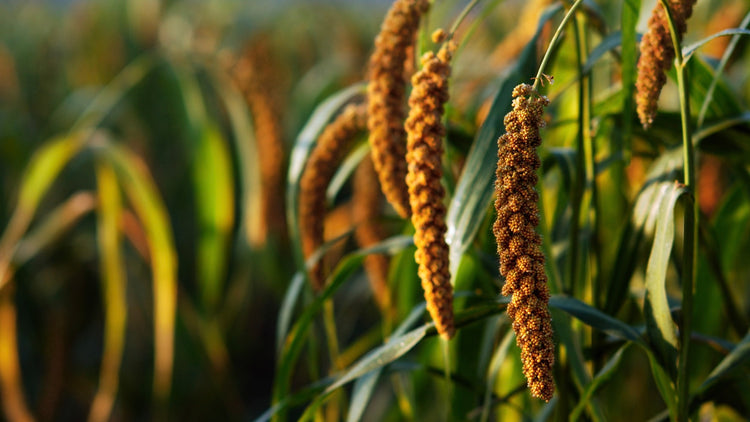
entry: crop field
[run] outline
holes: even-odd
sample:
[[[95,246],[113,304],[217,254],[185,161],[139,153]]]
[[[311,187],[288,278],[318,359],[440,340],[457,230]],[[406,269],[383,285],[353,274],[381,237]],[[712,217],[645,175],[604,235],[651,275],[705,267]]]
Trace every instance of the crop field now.
[[[0,420],[17,421],[599,421],[750,421],[750,4],[747,0],[250,0],[0,0]]]

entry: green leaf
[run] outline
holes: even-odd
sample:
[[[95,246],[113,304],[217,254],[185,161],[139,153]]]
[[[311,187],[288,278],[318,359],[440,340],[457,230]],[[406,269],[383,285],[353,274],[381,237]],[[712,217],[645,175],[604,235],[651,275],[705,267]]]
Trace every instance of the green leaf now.
[[[357,379],[353,388],[348,415],[347,416],[347,422],[355,422],[361,420],[363,414],[366,407],[370,400],[378,379],[382,371],[382,366]],[[388,343],[395,342],[397,338],[401,338],[409,327],[410,327],[420,319],[424,313],[425,307],[425,303],[419,303],[393,333]]]
[[[127,312],[127,278],[122,253],[119,224],[122,212],[121,195],[113,168],[105,162],[97,163],[96,175],[99,204],[97,218],[97,242],[100,253],[100,269],[102,285],[102,298],[104,313],[104,341],[98,389],[90,406],[89,421],[109,421],[117,394],[119,383],[119,373],[125,344]]]
[[[392,253],[413,244],[413,239],[408,236],[397,236],[385,240],[369,248],[356,251],[349,254],[341,260],[327,280],[323,290],[303,312],[284,341],[281,357],[278,362],[271,401],[274,406],[281,402],[288,393],[290,380],[295,363],[303,345],[310,326],[316,314],[320,312],[325,301],[331,297],[360,266],[366,255],[376,253]],[[273,416],[281,420],[286,419],[282,411]]]
[[[0,288],[9,280],[6,275],[15,252],[22,237],[26,232],[36,212],[42,197],[45,195],[61,171],[84,146],[89,136],[89,132],[77,132],[51,139],[35,152],[25,170],[20,183],[18,204],[14,210],[10,220],[0,239]]]
[[[276,346],[277,358],[280,357],[284,341],[287,337],[294,309],[300,297],[306,282],[305,269],[295,272],[290,284],[287,289],[283,298],[279,311],[278,323],[276,333]]]
[[[480,421],[486,422],[488,419],[492,402],[492,393],[494,389],[496,381],[499,375],[500,369],[508,354],[512,341],[515,337],[513,330],[509,329],[493,356],[487,371],[486,378],[486,388]]]
[[[489,112],[475,139],[467,157],[463,172],[449,206],[446,219],[447,229],[446,240],[450,247],[450,270],[453,283],[462,256],[472,243],[494,194],[494,186],[498,147],[497,140],[504,131],[503,118],[511,110],[512,90],[520,83],[527,81],[530,76],[535,74],[537,65],[536,52],[537,39],[544,25],[561,7],[547,9],[540,19],[536,33],[524,49],[516,64],[508,74],[501,79],[500,88],[494,99]]]
[[[240,195],[241,205],[240,230],[244,233],[244,237],[249,245],[257,246],[260,242],[259,230],[262,216],[261,206],[262,202],[261,172],[254,128],[248,112],[246,103],[242,95],[223,70],[215,66],[209,66],[207,69],[210,81],[214,86],[227,111],[227,116],[233,132],[232,140],[234,144],[235,156],[237,160],[237,170],[239,174]]]
[[[105,141],[98,144],[98,152],[113,166],[135,212],[143,226],[149,248],[153,285],[154,319],[154,344],[155,352],[154,375],[154,394],[159,401],[167,399],[171,388],[174,353],[174,343],[177,291],[177,256],[167,210],[145,163],[133,153],[121,146]]]
[[[289,234],[292,241],[295,260],[298,268],[302,268],[304,260],[300,242],[298,219],[298,199],[299,183],[308,157],[319,136],[331,119],[340,108],[355,97],[364,93],[366,86],[363,82],[349,87],[334,94],[316,108],[296,139],[291,153],[287,181],[286,203],[287,220],[289,228]]]
[[[733,374],[737,367],[744,364],[750,357],[750,332],[742,339],[722,361],[718,364],[701,385],[695,393],[696,397],[707,391],[716,384],[723,378]]]
[[[624,351],[629,347],[629,342],[620,347],[617,351],[607,362],[596,375],[584,391],[580,400],[569,416],[569,421],[575,421],[580,420],[582,413],[591,400],[596,391],[611,379],[621,362]]]
[[[658,209],[655,234],[651,253],[646,271],[644,312],[646,319],[647,334],[661,362],[672,376],[676,374],[674,365],[677,359],[676,350],[678,342],[675,322],[672,320],[666,293],[666,274],[674,241],[674,208],[679,198],[689,192],[685,186],[677,183],[670,184],[664,182],[659,184],[659,196],[661,200],[654,203],[653,207]]]
[[[696,51],[696,50],[704,45],[709,42],[719,37],[733,35],[750,35],[750,30],[738,28],[734,28],[730,29],[727,29],[711,35],[700,40],[688,46],[682,48],[682,53],[684,62],[688,61]]]
[[[653,352],[647,349],[647,355],[652,375],[658,390],[659,391],[667,406],[670,415],[677,415],[677,403],[676,386],[664,369]]]
[[[627,341],[631,341],[638,344],[644,345],[643,341],[635,329],[619,320],[608,315],[591,306],[572,297],[555,295],[550,298],[550,306],[561,310],[578,319],[590,326],[611,335]]]

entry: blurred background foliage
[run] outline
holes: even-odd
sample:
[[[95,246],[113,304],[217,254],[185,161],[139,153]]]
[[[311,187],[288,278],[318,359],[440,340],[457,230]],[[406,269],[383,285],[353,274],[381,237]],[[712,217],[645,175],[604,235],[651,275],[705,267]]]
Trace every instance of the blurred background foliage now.
[[[251,420],[279,403],[272,396],[285,339],[277,330],[278,314],[299,322],[316,303],[304,280],[284,209],[291,155],[305,128],[326,123],[338,107],[322,110],[325,100],[364,80],[366,64],[389,1],[188,1],[0,1],[0,284],[0,397],[7,420],[71,420]],[[555,58],[548,127],[544,132],[544,199],[553,259],[564,272],[561,291],[643,331],[644,276],[660,197],[651,190],[673,182],[680,131],[676,86],[671,81],[662,95],[662,110],[653,129],[644,133],[623,110],[623,96],[633,92],[620,68],[628,53],[620,50],[622,2],[589,1],[581,18],[590,62],[591,138],[596,144],[596,174],[586,183],[576,145],[580,138],[580,64],[572,28]],[[494,301],[500,290],[489,206],[479,207],[466,214],[474,226],[455,262],[458,312],[485,304],[484,313],[467,314],[451,347],[451,384],[444,379],[442,346],[432,333],[394,365],[371,397],[366,420],[481,419],[485,402],[497,420],[531,420],[532,416],[568,415],[579,401],[587,419],[647,420],[665,408],[650,372],[651,354],[593,333],[588,323],[552,313],[567,329],[588,375],[603,374],[594,406],[583,392],[586,386],[566,356],[556,375],[562,404],[556,408],[531,399],[525,392],[516,346],[504,340],[509,324]],[[747,41],[738,42],[700,129],[699,203],[703,218],[696,306],[698,314],[691,383],[694,392],[747,331],[750,314],[750,200],[748,103],[750,84]],[[451,197],[460,189],[459,176],[486,116],[496,118],[492,134],[502,129],[502,114],[489,108],[510,69],[526,46],[527,64],[513,85],[534,75],[537,63],[529,57],[543,54],[554,26],[546,25],[535,37],[537,22],[550,1],[481,0],[460,29],[446,121],[448,126],[445,184]],[[336,322],[333,348],[328,325],[316,319],[302,358],[287,375],[294,394],[284,406],[305,406],[340,372],[383,341],[423,301],[409,239],[395,237],[389,277],[395,312],[378,309],[355,255],[348,254],[352,281],[340,280],[326,309]],[[748,364],[713,390],[703,389],[702,414],[739,420],[750,412]],[[748,9],[744,0],[699,0],[685,43],[740,25]],[[333,193],[326,238],[345,237],[326,259],[356,251],[349,209],[351,189],[345,177]],[[696,115],[729,37],[707,43],[690,63]],[[435,1],[421,37],[420,52],[431,48],[424,35],[438,27],[448,27],[466,1]],[[669,264],[665,282],[672,305],[679,305],[679,262]],[[317,416],[331,421],[344,417],[342,389]],[[410,234],[410,225],[387,209],[383,221],[390,235]],[[636,30],[641,33],[654,2],[643,2]],[[279,138],[280,149],[267,150],[269,136]],[[583,212],[570,204],[594,201]]]

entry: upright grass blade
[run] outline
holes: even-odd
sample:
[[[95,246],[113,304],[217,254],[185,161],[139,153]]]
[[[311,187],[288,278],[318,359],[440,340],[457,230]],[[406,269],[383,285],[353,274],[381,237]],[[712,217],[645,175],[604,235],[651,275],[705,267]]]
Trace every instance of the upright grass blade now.
[[[232,174],[232,162],[228,145],[219,127],[208,117],[199,84],[191,70],[174,63],[174,69],[180,84],[184,107],[190,123],[191,168],[195,195],[196,221],[198,237],[197,242],[196,268],[199,287],[204,310],[211,314],[215,313],[220,300],[226,274],[230,243],[234,221],[234,180]]]
[[[368,373],[356,379],[351,396],[349,411],[347,417],[347,422],[355,422],[360,421],[367,405],[369,403],[375,387],[382,371],[383,366],[380,366]],[[403,338],[406,330],[417,322],[424,314],[425,307],[423,303],[416,306],[405,320],[396,329],[386,344],[395,343],[397,339]],[[337,382],[341,381],[342,377]]]
[[[234,183],[232,172],[231,159],[227,144],[219,129],[211,123],[207,122],[197,140],[193,161],[193,172],[199,232],[196,268],[204,306],[210,312],[215,311],[221,300],[226,274],[232,231],[234,224]]]
[[[312,114],[297,138],[291,153],[287,180],[286,203],[287,220],[290,238],[293,248],[294,256],[297,268],[303,268],[304,260],[300,242],[298,219],[298,202],[299,184],[304,167],[308,157],[320,134],[334,115],[342,106],[355,97],[365,92],[365,84],[355,84],[335,94],[318,106]]]
[[[676,370],[674,366],[678,344],[675,324],[671,316],[666,291],[666,275],[674,240],[674,208],[679,198],[688,192],[684,185],[676,184],[669,185],[665,183],[660,186],[663,194],[659,195],[662,199],[658,206],[659,212],[656,224],[656,231],[651,252],[646,271],[644,312],[646,319],[647,334],[659,358],[660,362],[671,375],[676,376]]]
[[[0,396],[2,400],[3,411],[8,421],[15,422],[32,422],[34,419],[27,405],[21,380],[21,371],[18,353],[16,316],[16,309],[13,298],[13,289],[9,287],[0,292],[0,387]],[[11,279],[5,281],[11,284]]]
[[[43,145],[33,156],[26,168],[20,185],[18,203],[9,222],[0,239],[0,290],[10,278],[6,276],[12,259],[20,240],[28,228],[37,210],[39,203],[61,171],[82,148],[87,137],[86,133],[78,132],[68,135],[54,138]]]
[[[254,129],[245,102],[240,93],[228,78],[226,74],[215,66],[206,64],[210,79],[226,108],[230,124],[232,128],[236,164],[239,175],[241,209],[240,223],[241,229],[248,245],[257,246],[261,245],[260,234],[262,194],[259,158]]]
[[[515,66],[502,79],[499,90],[495,97],[485,120],[478,132],[467,157],[463,172],[448,208],[446,219],[447,231],[446,240],[450,248],[450,272],[454,283],[461,257],[471,245],[493,196],[498,147],[497,140],[504,130],[503,117],[511,110],[511,95],[514,87],[534,74],[537,68],[536,45],[538,38],[545,23],[560,10],[559,6],[548,9],[541,17],[535,35],[524,49]]]
[[[499,375],[502,363],[504,362],[508,354],[513,339],[515,338],[514,331],[509,329],[498,347],[492,358],[486,374],[486,388],[480,421],[484,422],[488,421],[492,400],[492,392]]]
[[[733,36],[720,61],[700,108],[696,127],[699,129],[703,128],[704,121],[708,107],[713,98],[713,94],[722,73],[737,45],[740,39],[741,34],[738,34]],[[748,12],[740,24],[741,29],[750,26],[750,12]]]
[[[143,225],[149,249],[153,283],[154,318],[154,344],[155,354],[153,391],[156,399],[164,405],[168,398],[171,387],[174,352],[174,343],[177,289],[177,257],[168,214],[157,188],[144,162],[131,152],[123,147],[104,141],[98,148],[100,155],[113,166],[120,182],[128,196],[129,201]]]
[[[618,368],[622,360],[622,356],[624,352],[628,347],[630,343],[627,343],[619,348],[616,353],[612,356],[602,368],[594,377],[591,383],[585,389],[580,400],[571,413],[569,417],[569,421],[579,421],[584,410],[589,404],[597,390],[611,379]]]
[[[101,258],[100,270],[102,278],[103,304],[105,325],[103,354],[100,372],[98,389],[92,402],[88,418],[89,422],[104,422],[110,419],[114,403],[118,392],[119,374],[125,342],[127,314],[126,275],[122,254],[119,224],[121,212],[121,195],[114,170],[108,163],[99,162],[96,169],[97,187],[99,202],[97,229],[97,240]]]

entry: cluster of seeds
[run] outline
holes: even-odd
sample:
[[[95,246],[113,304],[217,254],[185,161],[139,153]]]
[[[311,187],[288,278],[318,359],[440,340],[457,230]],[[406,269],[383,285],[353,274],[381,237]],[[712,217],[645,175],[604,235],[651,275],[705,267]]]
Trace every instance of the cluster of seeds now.
[[[636,82],[636,95],[637,113],[644,128],[648,128],[653,122],[657,109],[657,105],[660,93],[666,82],[666,73],[672,65],[675,55],[666,13],[661,2],[657,2],[648,23],[648,30],[642,39],[640,47],[640,58],[638,64],[638,74]],[[691,16],[695,0],[669,0],[668,2],[679,38],[681,39],[687,28],[687,19]]]
[[[305,168],[300,182],[299,221],[303,252],[305,257],[309,257],[323,244],[324,234],[324,224],[326,207],[325,196],[327,187],[357,134],[362,132],[366,125],[366,110],[364,105],[349,105],[334,121],[329,124],[320,136],[310,156]],[[314,289],[319,290],[323,287],[325,271],[319,259],[310,272],[310,278]]]
[[[423,68],[412,77],[413,90],[409,99],[410,111],[406,121],[408,174],[406,178],[412,214],[412,222],[415,228],[414,242],[417,248],[415,256],[428,310],[441,336],[449,340],[455,333],[453,317],[453,295],[449,269],[449,250],[445,238],[446,229],[445,218],[446,211],[443,201],[446,192],[441,184],[442,170],[441,162],[445,132],[441,119],[445,103],[448,99],[448,78],[451,71],[450,62],[453,43],[445,43],[436,56],[433,52],[425,54],[421,61]],[[437,32],[434,40],[439,42],[445,33]]]
[[[406,147],[405,142],[406,137],[403,124],[405,113],[405,63],[412,58],[406,56],[413,44],[421,15],[429,9],[428,0],[395,0],[385,19],[380,32],[375,41],[375,49],[371,57],[369,65],[368,104],[368,120],[369,140],[372,147],[372,157],[386,198],[400,216],[409,217],[409,199],[405,179],[407,172],[405,158]]]
[[[278,70],[270,47],[266,39],[259,39],[249,44],[235,64],[232,74],[235,82],[242,92],[252,115],[258,151],[260,166],[262,197],[261,208],[261,220],[259,228],[251,242],[258,246],[265,243],[269,233],[285,233],[285,225],[283,195],[279,194],[283,187],[283,175],[284,157],[283,134],[281,126],[281,112],[282,108],[279,92]]]
[[[537,94],[530,85],[522,84],[513,90],[513,109],[504,118],[506,133],[497,140],[499,145],[495,203],[497,218],[493,228],[500,258],[500,273],[506,278],[502,291],[503,295],[513,295],[506,311],[511,320],[521,352],[523,371],[533,396],[549,401],[554,393],[552,370],[554,362],[554,346],[550,315],[548,309],[549,294],[544,267],[545,257],[540,248],[542,239],[534,230],[539,223],[538,206],[539,197],[535,189],[538,178],[536,172],[541,163],[535,149],[541,145],[539,129],[543,124],[543,109],[548,103],[548,99]]]

